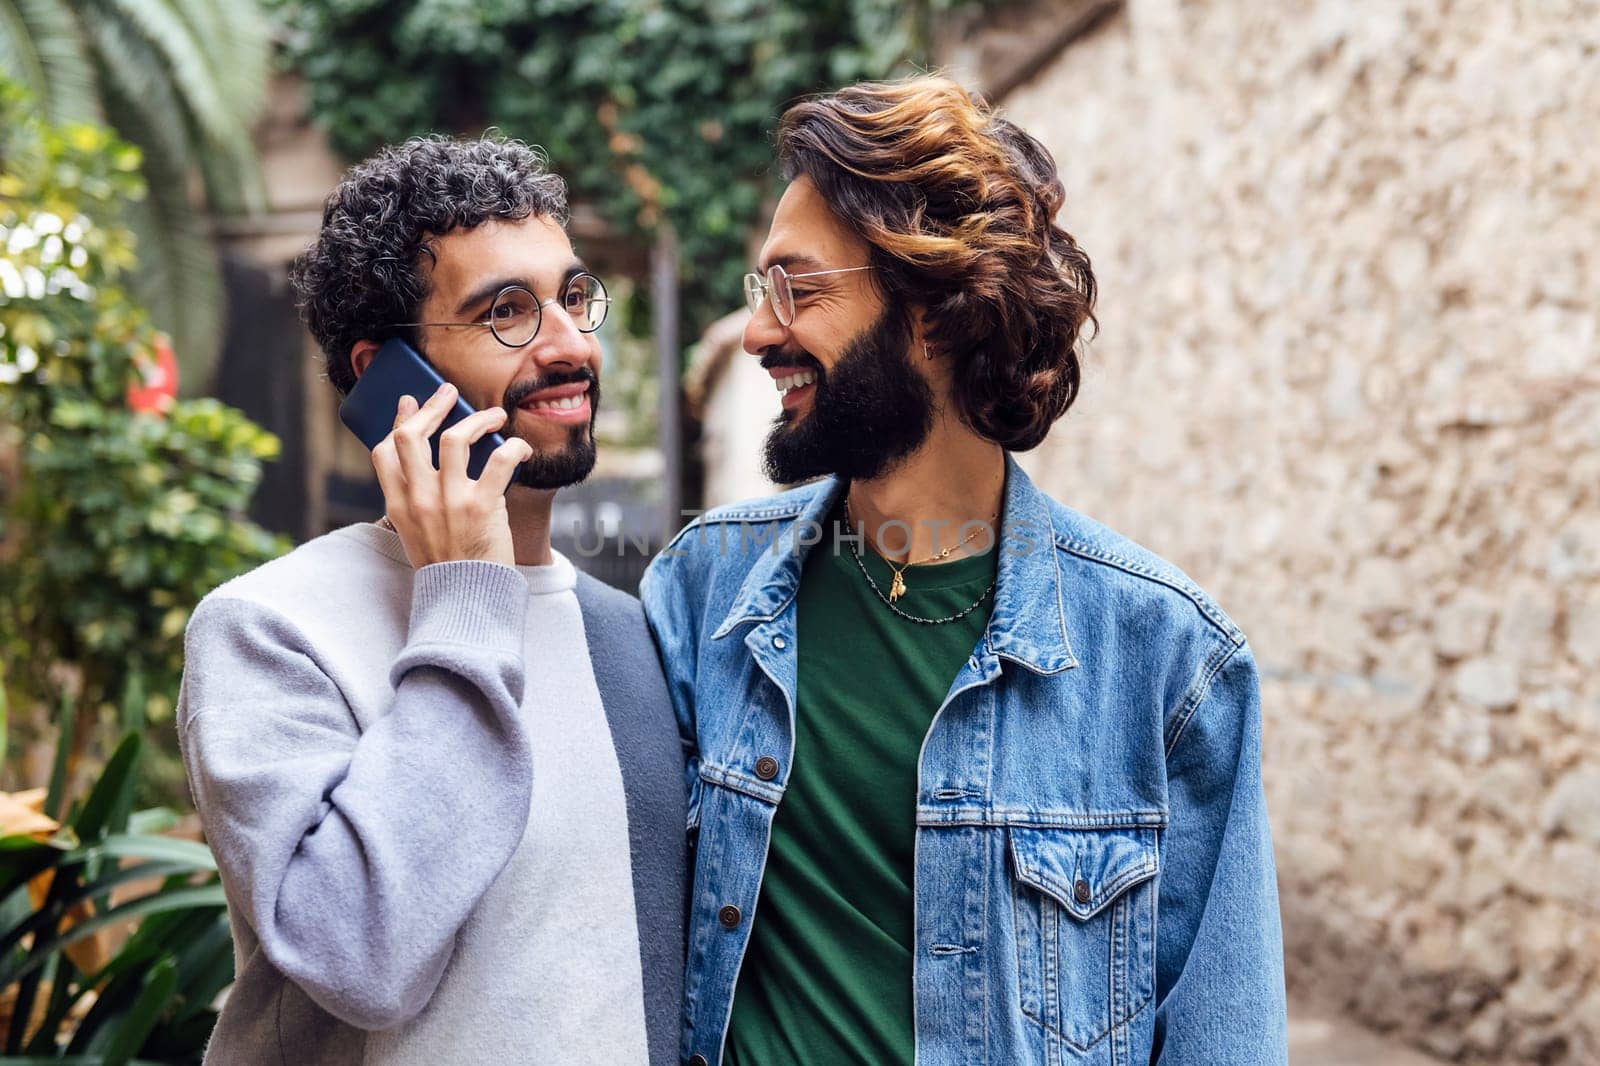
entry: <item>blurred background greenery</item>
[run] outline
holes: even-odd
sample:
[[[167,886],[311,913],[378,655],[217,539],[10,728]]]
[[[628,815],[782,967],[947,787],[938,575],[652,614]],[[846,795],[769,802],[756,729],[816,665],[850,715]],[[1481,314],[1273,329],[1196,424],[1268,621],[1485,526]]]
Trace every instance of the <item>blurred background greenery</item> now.
[[[773,3],[760,0],[693,0],[671,3],[492,0],[472,4],[441,0],[270,0],[283,29],[283,58],[308,79],[310,110],[341,154],[354,159],[420,130],[473,131],[493,126],[545,146],[578,199],[597,208],[620,235],[648,242],[664,222],[674,228],[683,260],[684,344],[729,308],[729,293],[738,293],[747,240],[773,187],[770,133],[785,102],[826,87],[889,75],[928,60],[936,15],[963,5],[957,0],[822,0],[812,3]]]

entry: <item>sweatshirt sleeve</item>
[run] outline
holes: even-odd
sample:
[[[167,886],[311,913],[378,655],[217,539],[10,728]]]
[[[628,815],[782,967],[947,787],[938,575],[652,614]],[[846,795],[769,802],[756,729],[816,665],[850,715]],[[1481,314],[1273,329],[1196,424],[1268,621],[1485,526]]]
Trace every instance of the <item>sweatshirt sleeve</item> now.
[[[392,704],[362,733],[344,697],[300,632],[276,611],[242,599],[211,596],[197,608],[186,634],[186,663],[177,717],[180,741],[193,795],[236,915],[251,926],[268,960],[330,1014],[362,1029],[388,1029],[416,1015],[427,1004],[450,957],[457,931],[518,846],[528,817],[532,775],[529,740],[518,713],[523,696],[527,582],[513,568],[466,560],[416,570],[407,640],[391,666]],[[361,640],[359,622],[351,620],[350,640]]]

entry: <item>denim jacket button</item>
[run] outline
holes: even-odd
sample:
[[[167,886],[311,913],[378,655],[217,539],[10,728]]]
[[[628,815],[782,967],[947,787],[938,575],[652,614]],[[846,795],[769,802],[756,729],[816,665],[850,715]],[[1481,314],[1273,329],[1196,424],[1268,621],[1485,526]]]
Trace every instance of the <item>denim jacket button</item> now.
[[[777,776],[779,769],[778,761],[769,756],[762,756],[755,762],[755,772],[757,777],[764,781],[771,781]]]
[[[1075,881],[1074,890],[1074,897],[1078,903],[1087,903],[1091,900],[1092,892],[1091,887],[1087,881],[1083,879],[1079,879]]]
[[[688,1061],[688,1066],[709,1066],[709,1061],[704,1055],[698,1054],[694,1054]]]
[[[781,636],[774,637],[772,642],[774,647],[779,650],[783,650],[787,645],[785,638]]]
[[[738,907],[731,905],[725,905],[719,910],[718,917],[720,924],[725,928],[731,930],[738,926],[742,918],[742,913]]]

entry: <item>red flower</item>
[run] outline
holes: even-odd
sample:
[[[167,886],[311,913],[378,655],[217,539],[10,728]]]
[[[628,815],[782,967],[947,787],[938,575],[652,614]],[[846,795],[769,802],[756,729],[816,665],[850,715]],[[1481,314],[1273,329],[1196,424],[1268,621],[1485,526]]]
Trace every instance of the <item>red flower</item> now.
[[[126,399],[129,409],[140,412],[164,415],[176,399],[178,388],[178,369],[169,338],[164,334],[157,333],[153,355],[141,351],[135,359],[142,380],[129,388]]]

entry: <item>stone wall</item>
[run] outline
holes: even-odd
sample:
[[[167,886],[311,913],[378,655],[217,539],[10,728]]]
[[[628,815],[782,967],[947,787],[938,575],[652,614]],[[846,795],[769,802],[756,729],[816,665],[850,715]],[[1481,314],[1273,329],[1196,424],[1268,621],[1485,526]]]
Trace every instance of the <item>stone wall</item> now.
[[[1600,1063],[1600,178],[1600,3],[1551,0],[1310,0],[1283,5],[1133,0],[1005,100],[1007,111],[1055,151],[1069,195],[1062,219],[1092,254],[1103,293],[1081,402],[1028,464],[1050,491],[1183,565],[1247,629],[1265,673],[1266,775],[1278,850],[1291,986],[1462,1061]]]

